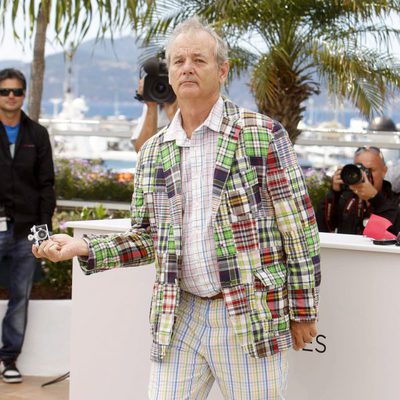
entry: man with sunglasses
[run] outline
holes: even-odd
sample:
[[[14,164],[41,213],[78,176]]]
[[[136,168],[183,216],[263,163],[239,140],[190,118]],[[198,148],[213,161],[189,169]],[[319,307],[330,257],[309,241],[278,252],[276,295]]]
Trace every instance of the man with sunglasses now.
[[[31,252],[31,243],[27,238],[33,225],[47,224],[51,230],[51,219],[55,207],[54,176],[52,153],[48,132],[44,127],[33,121],[21,110],[25,98],[26,82],[24,75],[16,69],[8,68],[0,71],[0,236],[0,269],[8,271],[8,288],[9,298],[8,307],[2,323],[2,347],[0,347],[0,375],[6,383],[18,383],[23,380],[16,366],[16,361],[22,349],[27,322],[28,304],[34,273],[37,263]]]
[[[323,232],[335,232],[349,234],[362,234],[365,226],[371,214],[378,215],[387,219],[393,224],[388,230],[396,235],[400,230],[400,211],[399,198],[392,190],[391,185],[388,181],[384,180],[387,170],[383,155],[379,148],[371,146],[363,146],[356,150],[354,156],[354,164],[362,165],[361,171],[362,175],[362,179],[359,183],[351,185],[346,185],[342,178],[342,168],[338,168],[332,179],[332,187],[320,204],[317,211],[317,219],[319,230]]]

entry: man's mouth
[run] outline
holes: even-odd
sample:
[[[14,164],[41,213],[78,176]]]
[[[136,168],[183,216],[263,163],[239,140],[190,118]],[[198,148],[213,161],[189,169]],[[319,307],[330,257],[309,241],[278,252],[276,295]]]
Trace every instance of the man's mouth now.
[[[183,85],[188,83],[190,84],[194,84],[197,82],[190,80],[185,80],[181,82],[180,85]]]

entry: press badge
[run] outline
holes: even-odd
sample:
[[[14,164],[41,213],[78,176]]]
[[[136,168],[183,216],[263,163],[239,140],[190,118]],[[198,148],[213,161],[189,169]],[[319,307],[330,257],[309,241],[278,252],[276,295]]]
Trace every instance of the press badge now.
[[[7,221],[6,217],[0,217],[0,232],[7,231]]]
[[[5,210],[3,206],[0,206],[0,232],[7,231],[7,220],[5,214]]]

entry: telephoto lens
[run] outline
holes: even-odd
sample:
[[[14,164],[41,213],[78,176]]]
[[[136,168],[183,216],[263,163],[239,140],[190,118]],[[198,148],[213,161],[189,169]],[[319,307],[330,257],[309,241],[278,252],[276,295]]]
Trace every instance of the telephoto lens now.
[[[370,171],[361,164],[347,164],[342,168],[340,176],[343,181],[346,185],[354,185],[363,182],[363,177],[362,173],[363,169],[366,172],[367,176],[370,176]]]

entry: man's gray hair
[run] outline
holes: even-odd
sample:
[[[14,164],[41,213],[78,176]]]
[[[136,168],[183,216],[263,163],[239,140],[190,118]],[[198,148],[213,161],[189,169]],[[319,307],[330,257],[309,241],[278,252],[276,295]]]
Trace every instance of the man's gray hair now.
[[[212,36],[215,41],[216,45],[216,60],[218,65],[222,65],[226,61],[228,60],[228,47],[224,41],[216,32],[211,26],[204,23],[201,20],[198,16],[194,16],[177,25],[171,34],[165,46],[167,63],[169,66],[170,62],[170,50],[171,46],[177,37],[181,34],[196,31],[202,31],[206,32]]]

